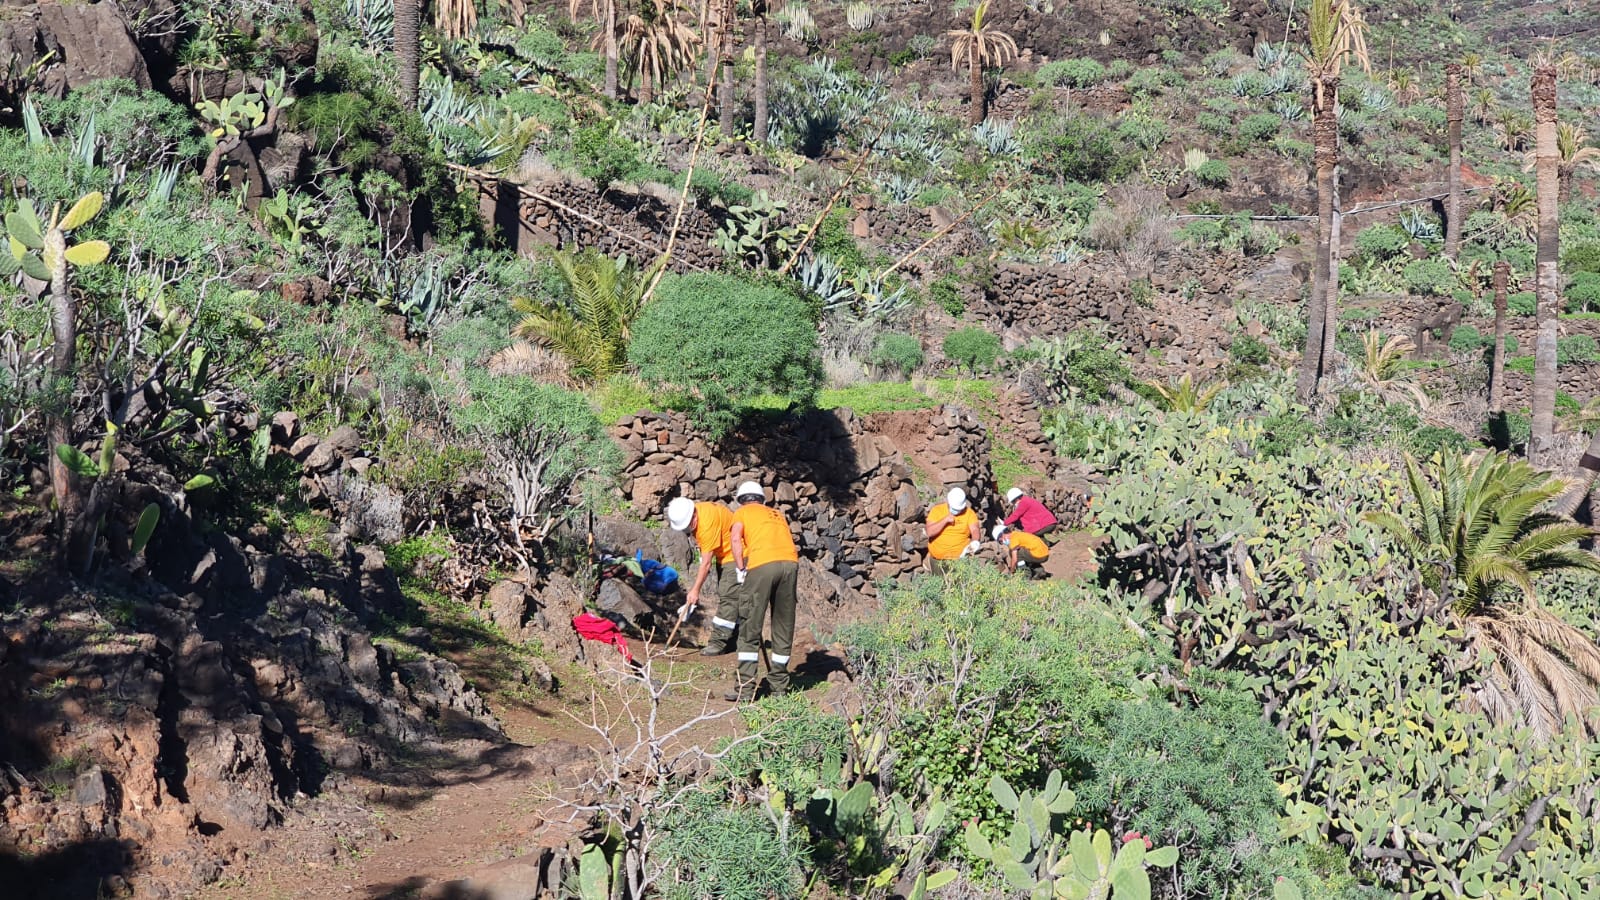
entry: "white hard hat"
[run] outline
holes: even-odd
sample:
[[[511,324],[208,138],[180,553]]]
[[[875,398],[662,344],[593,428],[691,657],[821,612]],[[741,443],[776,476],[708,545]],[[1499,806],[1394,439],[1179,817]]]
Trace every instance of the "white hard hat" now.
[[[764,491],[761,485],[753,481],[745,481],[739,485],[734,493],[734,499],[737,500],[746,496],[753,496],[764,499],[765,497]]]
[[[1009,503],[1013,503],[1024,494],[1023,490],[1018,487],[1013,487],[1006,493],[1006,501]]]
[[[1006,530],[1006,526],[1003,524],[996,524],[992,530],[992,536],[994,540],[999,541]]]
[[[968,506],[968,501],[966,493],[963,489],[958,487],[951,490],[948,494],[947,499],[948,507],[952,513],[959,513],[965,510]]]
[[[673,530],[683,531],[688,528],[692,520],[696,509],[694,501],[685,497],[678,497],[670,501],[666,508],[666,514],[669,525]]]

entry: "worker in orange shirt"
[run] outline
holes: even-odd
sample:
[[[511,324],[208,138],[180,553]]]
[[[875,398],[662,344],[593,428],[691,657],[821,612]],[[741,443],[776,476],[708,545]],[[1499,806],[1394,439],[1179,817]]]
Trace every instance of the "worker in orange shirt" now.
[[[798,555],[787,520],[781,512],[766,505],[763,488],[754,482],[743,482],[736,490],[737,507],[731,529],[732,553],[737,570],[742,573],[741,620],[737,641],[738,661],[735,687],[724,698],[737,703],[755,698],[763,627],[769,606],[771,610],[772,651],[767,682],[772,694],[786,694],[791,683],[788,668],[793,641],[797,603]]]
[[[994,539],[1001,544],[1004,551],[1008,572],[1016,572],[1020,565],[1026,565],[1029,578],[1049,576],[1042,568],[1050,553],[1050,548],[1040,537],[1023,530],[1008,530],[1004,524],[995,525],[993,532]]]
[[[963,488],[958,487],[949,491],[946,501],[931,507],[926,520],[930,572],[941,575],[953,561],[977,550],[980,545],[981,532],[978,518]]]
[[[739,585],[736,579],[731,540],[733,513],[725,504],[718,502],[697,502],[679,496],[668,503],[666,510],[669,526],[676,531],[692,533],[701,555],[696,577],[679,612],[679,620],[686,620],[699,604],[701,591],[714,569],[716,574],[717,608],[713,614],[711,635],[700,652],[704,656],[720,655],[732,649],[735,631],[740,618]]]

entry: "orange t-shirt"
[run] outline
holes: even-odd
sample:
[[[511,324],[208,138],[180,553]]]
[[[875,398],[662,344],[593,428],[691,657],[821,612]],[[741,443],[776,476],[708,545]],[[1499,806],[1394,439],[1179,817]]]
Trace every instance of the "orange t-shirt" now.
[[[695,506],[696,512],[695,539],[702,554],[714,558],[720,564],[725,564],[732,559],[731,530],[733,519],[733,513],[725,504],[713,502],[697,502]]]
[[[1049,546],[1037,536],[1023,531],[1011,531],[1006,537],[1008,544],[1017,549],[1026,551],[1036,558],[1041,560],[1047,558],[1049,554]]]
[[[976,514],[970,505],[955,517],[954,521],[929,542],[929,554],[933,559],[950,560],[958,559],[971,540],[971,529],[978,521]],[[926,521],[929,526],[949,515],[948,503],[940,503],[930,509]]]
[[[748,503],[741,506],[733,515],[733,523],[743,525],[742,539],[746,570],[752,570],[766,563],[784,561],[798,561],[798,555],[787,520],[781,512],[757,503]]]

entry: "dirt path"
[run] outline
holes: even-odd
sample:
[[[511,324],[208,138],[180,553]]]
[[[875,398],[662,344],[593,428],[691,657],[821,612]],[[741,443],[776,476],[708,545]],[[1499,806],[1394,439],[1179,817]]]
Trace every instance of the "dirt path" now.
[[[572,666],[557,696],[495,705],[510,743],[460,742],[445,754],[413,760],[353,779],[336,790],[298,804],[280,828],[273,830],[222,879],[197,895],[200,900],[287,900],[291,898],[352,897],[379,900],[432,896],[446,883],[499,862],[565,844],[580,828],[554,795],[561,784],[574,782],[607,741],[590,724],[610,720],[612,739],[619,743],[635,741],[650,704],[637,680],[618,689],[607,648],[591,644],[590,654],[601,653],[598,671]],[[743,720],[721,696],[733,679],[734,655],[705,659],[687,647],[654,656],[652,674],[671,686],[658,710],[658,735],[709,714],[725,713],[692,726],[673,740],[679,745],[709,747],[744,730]],[[796,640],[797,686],[819,695],[828,689],[827,676],[839,668],[839,659],[804,636]]]

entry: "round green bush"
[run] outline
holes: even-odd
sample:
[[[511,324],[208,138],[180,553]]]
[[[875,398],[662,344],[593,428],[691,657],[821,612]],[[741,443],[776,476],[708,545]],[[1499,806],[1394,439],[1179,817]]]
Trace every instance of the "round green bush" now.
[[[1561,254],[1561,266],[1568,274],[1589,273],[1600,273],[1600,243],[1595,242],[1573,243]]]
[[[974,373],[991,369],[1001,351],[1000,339],[995,335],[979,327],[969,327],[952,331],[944,340],[942,347],[944,354],[952,361]]]
[[[1592,273],[1584,272],[1574,276],[1564,293],[1567,312],[1581,312],[1600,311],[1600,273]]]
[[[1212,187],[1225,187],[1231,179],[1231,171],[1225,160],[1211,159],[1202,164],[1194,170],[1194,176],[1201,184]]]
[[[655,297],[634,323],[627,356],[646,382],[687,409],[701,425],[718,437],[734,424],[737,406],[769,393],[794,403],[810,403],[821,383],[817,330],[805,301],[777,287],[751,283],[721,272],[665,276]]]
[[[1357,234],[1355,241],[1356,251],[1366,260],[1381,262],[1394,258],[1405,252],[1410,242],[1409,236],[1403,230],[1391,225],[1375,225],[1364,229]]]
[[[870,364],[882,370],[896,372],[903,376],[908,376],[924,363],[924,354],[920,342],[913,336],[900,333],[884,333],[879,336],[869,357]]]
[[[1600,347],[1593,337],[1579,334],[1557,339],[1557,365],[1565,365],[1600,361]]]
[[[1430,296],[1447,296],[1457,283],[1456,275],[1446,259],[1420,259],[1407,264],[1402,273],[1402,277],[1407,287],[1412,293]]]
[[[1464,453],[1477,446],[1474,442],[1454,429],[1436,426],[1422,426],[1411,433],[1409,444],[1414,455],[1422,459],[1430,458],[1434,453]]]
[[[1530,292],[1519,292],[1507,296],[1507,308],[1513,315],[1524,316],[1532,316],[1536,314],[1537,306],[1536,294]]]
[[[1475,326],[1468,324],[1463,324],[1454,329],[1449,342],[1450,349],[1457,351],[1465,351],[1469,352],[1477,349],[1488,341]]]
[[[1229,348],[1230,359],[1235,363],[1242,365],[1263,366],[1269,363],[1271,359],[1271,351],[1265,342],[1258,338],[1247,334],[1241,334],[1234,338]]]
[[[1283,123],[1282,117],[1275,113],[1266,112],[1249,115],[1239,124],[1239,135],[1247,140],[1258,141],[1266,141],[1277,135]]]
[[[1075,88],[1086,88],[1099,83],[1108,77],[1106,68],[1094,59],[1075,59],[1057,60],[1040,66],[1037,72],[1037,79],[1041,85],[1052,86],[1065,86]]]

